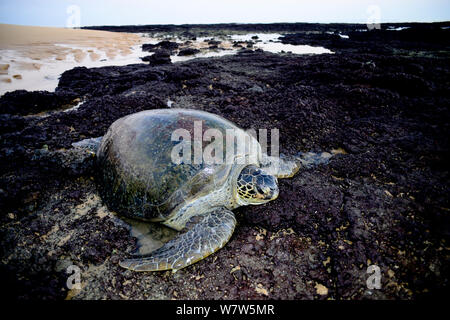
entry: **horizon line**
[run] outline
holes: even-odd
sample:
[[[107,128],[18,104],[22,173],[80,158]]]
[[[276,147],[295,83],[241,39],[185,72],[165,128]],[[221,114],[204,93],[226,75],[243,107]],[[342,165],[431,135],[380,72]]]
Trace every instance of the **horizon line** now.
[[[17,26],[38,27],[61,28],[73,29],[95,27],[118,27],[141,26],[193,26],[224,25],[261,25],[284,24],[319,24],[328,25],[333,24],[356,25],[367,25],[367,23],[357,22],[306,22],[299,21],[295,22],[229,22],[207,23],[170,23],[160,24],[162,23],[154,24],[126,24],[116,25],[112,24],[96,25],[83,25],[79,27],[73,28],[69,28],[65,26],[32,25],[24,24],[20,24],[8,23],[0,22],[0,25],[10,25]],[[379,25],[392,24],[441,24],[450,23],[450,20],[443,20],[441,21],[413,21],[391,22],[380,22]]]

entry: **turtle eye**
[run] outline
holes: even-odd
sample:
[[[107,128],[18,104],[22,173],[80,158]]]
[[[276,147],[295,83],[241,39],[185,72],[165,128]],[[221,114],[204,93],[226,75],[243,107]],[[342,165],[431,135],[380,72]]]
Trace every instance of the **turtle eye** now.
[[[262,188],[258,185],[256,185],[256,189],[259,194],[264,195],[265,193],[263,189],[264,188]]]

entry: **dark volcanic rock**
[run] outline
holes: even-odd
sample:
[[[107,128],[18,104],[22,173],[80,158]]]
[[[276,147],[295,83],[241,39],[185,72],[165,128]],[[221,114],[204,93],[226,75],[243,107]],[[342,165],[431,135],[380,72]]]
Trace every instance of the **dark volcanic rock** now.
[[[449,204],[449,118],[450,92],[448,84],[449,50],[445,42],[392,34],[397,30],[371,34],[377,41],[352,38],[351,30],[362,26],[344,25],[341,33],[350,34],[350,40],[328,35],[316,44],[324,46],[334,43],[333,54],[311,56],[279,55],[245,49],[234,55],[162,65],[137,64],[119,67],[75,68],[62,74],[56,93],[30,93],[38,107],[31,110],[28,103],[15,103],[29,94],[17,92],[2,98],[0,121],[0,217],[1,279],[5,292],[18,299],[62,299],[67,296],[82,299],[297,299],[417,299],[437,296],[448,292],[448,244],[450,233]],[[95,162],[88,156],[80,157],[69,150],[72,142],[104,135],[111,122],[125,115],[152,108],[165,108],[168,98],[178,107],[209,111],[224,117],[245,129],[276,128],[280,130],[280,152],[289,155],[310,151],[332,151],[337,154],[325,165],[302,169],[293,179],[279,179],[280,198],[264,205],[235,209],[238,225],[230,241],[215,254],[178,272],[134,273],[121,269],[116,263],[133,252],[137,242],[114,215],[103,206],[92,178],[95,172]],[[66,288],[68,265],[80,266],[84,286],[79,294]],[[381,290],[369,290],[366,285],[368,265],[377,265],[382,273]],[[84,103],[76,110],[59,112],[60,105],[66,103],[65,97],[83,98]],[[337,26],[306,24],[297,33],[314,30],[322,33]],[[23,115],[53,109],[47,117]],[[297,43],[311,37],[292,36],[284,38]],[[155,30],[170,27],[154,26]]]
[[[130,65],[126,72],[122,69],[115,67],[109,67],[88,69],[84,67],[78,67],[67,71],[62,74],[56,92],[61,93],[69,92],[81,96],[87,95],[92,96],[104,96],[106,93],[112,95],[122,92],[136,86],[149,82],[162,80],[165,76],[163,71],[155,68],[150,65],[142,64]]]
[[[191,48],[184,48],[186,49],[181,49],[178,54],[178,56],[184,56],[193,55],[199,53],[200,51],[199,49]]]
[[[165,50],[158,50],[152,55],[144,57],[140,59],[145,62],[150,62],[150,64],[155,65],[170,64],[171,60],[169,51]]]
[[[143,44],[142,46],[142,50],[145,51],[154,52],[160,49],[162,49],[172,52],[177,49],[178,49],[179,45],[178,43],[165,40],[155,44]]]
[[[36,91],[30,92],[23,90],[17,90],[12,92],[8,92],[0,97],[0,113],[5,114],[9,114],[26,115],[39,113],[45,111],[49,111],[66,107],[76,104],[79,101],[74,101],[77,97],[77,95],[69,93],[55,93],[44,91]]]
[[[408,49],[409,50],[438,50],[450,47],[450,29],[442,29],[439,25],[428,27],[422,25],[416,26],[412,25],[410,28],[398,31],[382,29],[376,29],[364,32],[355,30],[350,30],[344,34],[350,37],[347,39],[342,37],[336,32],[331,34],[327,33],[303,33],[287,34],[279,38],[283,43],[297,45],[304,45],[323,46],[332,49],[347,49],[353,51],[369,52],[376,53],[387,54],[394,50]]]
[[[142,47],[142,51],[145,51],[152,52],[158,49],[160,47],[156,44],[143,44]]]
[[[212,40],[208,41],[208,44],[211,46],[217,46],[223,42],[221,41],[215,40]]]
[[[147,55],[149,56],[140,57],[141,60],[145,62],[149,62],[150,60],[151,55]]]
[[[181,36],[190,40],[191,40],[195,41],[196,39],[196,38],[195,34],[187,31],[182,33],[181,32]]]

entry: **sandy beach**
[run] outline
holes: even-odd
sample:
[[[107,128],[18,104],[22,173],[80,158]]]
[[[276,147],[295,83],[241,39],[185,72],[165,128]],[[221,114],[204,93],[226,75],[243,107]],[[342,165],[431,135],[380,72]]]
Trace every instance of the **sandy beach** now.
[[[58,78],[61,73],[76,66],[84,66],[88,67],[101,66],[109,64],[122,65],[137,61],[138,57],[133,55],[135,49],[139,47],[143,38],[136,34],[88,30],[47,27],[24,26],[4,24],[0,24],[0,94],[17,89],[28,88],[35,90],[52,90],[56,87]]]

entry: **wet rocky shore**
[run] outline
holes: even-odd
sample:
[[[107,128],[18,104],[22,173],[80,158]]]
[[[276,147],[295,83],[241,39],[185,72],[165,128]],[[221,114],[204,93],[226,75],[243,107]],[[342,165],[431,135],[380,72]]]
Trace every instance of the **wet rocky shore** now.
[[[215,37],[232,32],[283,32],[281,42],[296,45],[323,46],[334,53],[314,55],[277,54],[245,47],[233,55],[172,63],[166,60],[160,64],[145,63],[117,67],[77,68],[64,72],[55,92],[16,91],[0,96],[0,258],[1,281],[9,299],[402,299],[417,299],[437,296],[448,291],[449,220],[449,83],[450,41],[448,24],[422,24],[382,25],[382,30],[360,31],[366,25],[268,24],[260,25],[163,26],[95,27],[100,30],[161,33],[187,37]],[[301,152],[339,150],[328,164],[303,169],[293,178],[280,181],[280,198],[262,206],[235,209],[238,225],[229,243],[222,249],[202,261],[177,272],[136,273],[119,268],[118,262],[136,250],[136,242],[125,224],[101,203],[94,180],[95,162],[93,156],[80,157],[71,151],[71,144],[86,138],[102,136],[112,122],[125,115],[143,110],[170,107],[201,109],[223,116],[245,129],[276,128],[280,129],[280,152],[289,156]],[[67,288],[67,267],[71,265],[79,266],[81,273],[81,290]],[[381,273],[381,289],[369,289],[366,283],[369,265],[379,266]],[[387,30],[389,26],[410,28],[400,30]]]

